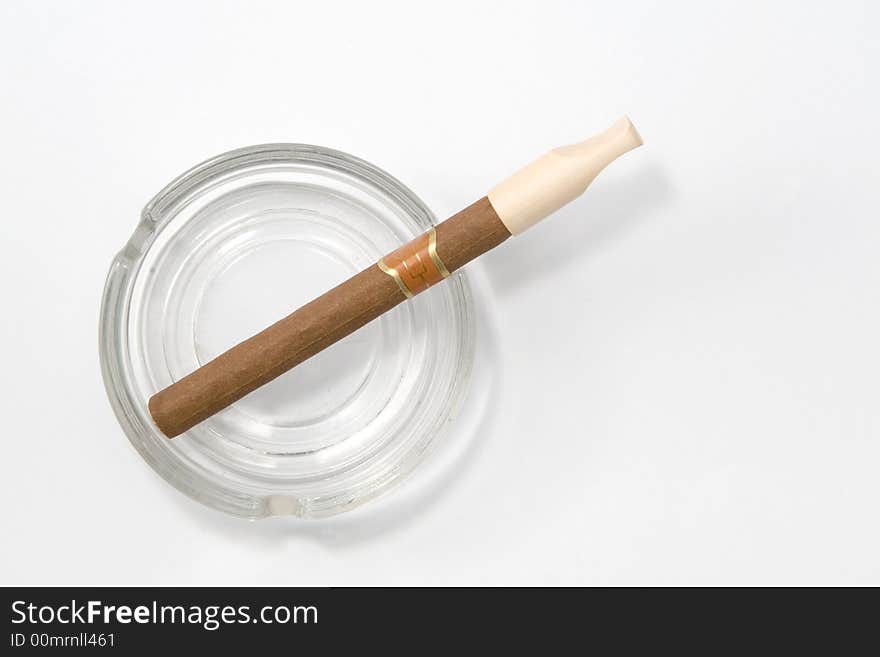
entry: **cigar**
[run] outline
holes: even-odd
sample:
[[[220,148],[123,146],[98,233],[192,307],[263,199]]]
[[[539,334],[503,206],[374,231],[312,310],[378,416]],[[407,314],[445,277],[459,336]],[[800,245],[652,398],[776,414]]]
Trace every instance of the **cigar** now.
[[[165,436],[174,438],[417,294],[438,283],[475,258],[504,242],[509,236],[518,235],[564,205],[579,197],[605,166],[624,153],[643,144],[640,135],[627,117],[623,117],[608,129],[580,143],[553,149],[493,188],[484,197],[389,254],[376,263],[152,396],[148,404],[151,417]]]

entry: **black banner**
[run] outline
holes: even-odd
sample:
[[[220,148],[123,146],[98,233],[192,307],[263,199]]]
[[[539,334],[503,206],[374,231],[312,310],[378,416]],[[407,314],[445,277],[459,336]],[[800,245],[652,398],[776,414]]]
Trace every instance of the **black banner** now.
[[[294,650],[352,648],[393,653],[473,647],[476,642],[495,648],[502,644],[582,651],[597,645],[626,649],[651,645],[673,647],[764,649],[786,649],[805,641],[814,649],[824,645],[838,653],[847,645],[858,646],[860,633],[867,637],[874,625],[876,606],[844,591],[677,590],[551,589],[340,589],[274,588],[61,588],[2,588],[5,626],[3,655],[46,650],[127,654],[196,648],[201,650],[246,651],[266,647]],[[844,631],[835,631],[835,620],[844,623]]]

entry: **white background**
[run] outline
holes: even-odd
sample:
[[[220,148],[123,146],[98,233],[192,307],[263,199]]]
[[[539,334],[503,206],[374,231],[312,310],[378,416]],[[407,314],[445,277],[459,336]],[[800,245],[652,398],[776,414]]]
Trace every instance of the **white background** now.
[[[880,584],[880,214],[878,5],[870,2],[542,2],[238,2],[4,2],[0,8],[0,108],[2,415],[0,584]],[[98,305],[109,262],[131,233],[143,204],[174,176],[207,157],[238,146],[275,141],[315,142],[364,157],[402,179],[443,218],[484,194],[492,184],[551,147],[584,138],[628,112],[647,142],[602,174],[585,196],[521,238],[510,241],[469,268],[482,310],[477,379],[455,433],[463,449],[431,463],[387,496],[350,514],[315,523],[286,518],[247,523],[204,508],[166,485],[135,453],[118,427],[103,390],[97,352]]]

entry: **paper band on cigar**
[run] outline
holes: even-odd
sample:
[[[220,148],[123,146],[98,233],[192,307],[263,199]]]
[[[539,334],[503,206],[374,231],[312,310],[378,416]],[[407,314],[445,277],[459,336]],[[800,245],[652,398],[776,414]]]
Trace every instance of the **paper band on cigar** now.
[[[410,298],[431,286],[450,276],[450,272],[438,255],[436,245],[436,232],[434,226],[430,230],[382,258],[376,263],[380,269],[393,278],[406,297]]]

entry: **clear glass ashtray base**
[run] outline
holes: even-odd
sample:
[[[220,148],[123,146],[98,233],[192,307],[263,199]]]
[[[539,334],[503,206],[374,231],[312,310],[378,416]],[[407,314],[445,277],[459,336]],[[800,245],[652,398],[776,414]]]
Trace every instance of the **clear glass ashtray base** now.
[[[466,279],[460,274],[397,308],[177,438],[166,440],[148,417],[147,401],[154,393],[376,261],[386,253],[430,227],[434,216],[413,193],[383,171],[355,157],[315,146],[282,144],[252,147],[228,153],[201,164],[171,183],[149,203],[132,237],[113,262],[106,284],[101,320],[101,360],[108,395],[126,435],[150,465],[176,488],[214,508],[249,518],[286,514],[317,518],[352,508],[384,491],[412,470],[447,424],[465,390],[473,356],[473,315]]]

